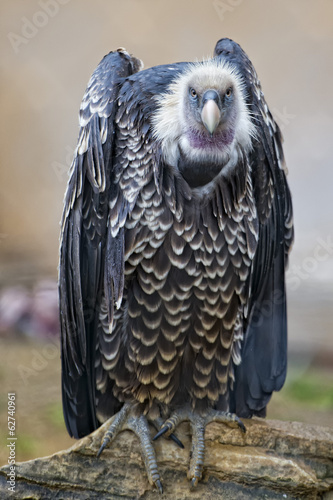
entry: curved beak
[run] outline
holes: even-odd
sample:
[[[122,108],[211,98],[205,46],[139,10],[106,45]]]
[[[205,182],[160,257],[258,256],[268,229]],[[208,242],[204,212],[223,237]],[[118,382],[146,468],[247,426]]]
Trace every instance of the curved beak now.
[[[220,120],[221,114],[220,110],[215,100],[209,98],[205,103],[202,109],[201,114],[201,118],[204,125],[212,136]]]

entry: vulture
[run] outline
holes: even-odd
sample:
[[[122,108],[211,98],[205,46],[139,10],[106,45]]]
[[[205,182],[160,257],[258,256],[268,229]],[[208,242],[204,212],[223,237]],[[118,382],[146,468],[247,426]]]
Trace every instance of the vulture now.
[[[192,435],[192,450],[188,478],[195,487],[203,473],[205,426],[212,421],[231,423],[246,431],[240,417],[264,416],[273,391],[278,391],[284,385],[287,363],[287,328],[285,272],[293,236],[292,202],[286,176],[281,133],[267,105],[254,67],[242,48],[232,40],[224,38],[217,42],[212,59],[161,65],[143,70],[143,63],[122,48],[106,54],[92,75],[80,106],[78,143],[70,170],[61,226],[59,276],[63,410],[68,433],[75,438],[85,436],[110,419],[99,453],[124,429],[130,429],[138,436],[149,482],[163,491],[152,441],[163,434],[182,446],[175,432],[180,421],[189,421]],[[151,424],[158,432],[151,439]]]

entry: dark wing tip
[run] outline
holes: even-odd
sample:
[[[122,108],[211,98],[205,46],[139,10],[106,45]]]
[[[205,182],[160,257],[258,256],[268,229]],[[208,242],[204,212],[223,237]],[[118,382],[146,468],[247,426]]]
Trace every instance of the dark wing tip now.
[[[117,52],[121,55],[124,55],[128,60],[129,58],[132,64],[132,72],[135,73],[142,70],[144,66],[143,61],[135,57],[131,54],[129,54],[125,48],[121,47],[119,47],[116,52]]]
[[[243,56],[247,57],[245,53],[239,44],[233,40],[229,38],[223,38],[219,40],[218,40],[215,46],[214,53],[213,57],[218,57],[222,56],[231,57],[231,58],[239,56]]]
[[[235,52],[235,48],[238,44],[231,39],[227,38],[222,38],[216,43],[214,51],[214,57],[220,56],[221,54],[225,54],[227,55],[232,54]]]

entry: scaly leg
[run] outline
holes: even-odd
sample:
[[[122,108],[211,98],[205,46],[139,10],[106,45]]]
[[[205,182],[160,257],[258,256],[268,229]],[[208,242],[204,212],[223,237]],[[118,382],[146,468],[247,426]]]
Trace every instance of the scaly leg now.
[[[151,440],[149,427],[147,419],[144,415],[135,416],[130,413],[132,405],[125,403],[121,410],[114,416],[109,428],[105,434],[102,444],[98,452],[97,457],[99,457],[105,448],[119,433],[119,432],[127,429],[133,431],[140,440],[141,450],[147,473],[149,482],[153,485],[162,493],[163,489],[158,470],[155,453]]]
[[[161,494],[163,490],[158,470],[155,453],[151,440],[150,431],[147,418],[143,415],[135,415],[131,414],[132,405],[127,402],[122,408],[112,419],[110,426],[104,436],[102,444],[98,452],[97,457],[99,457],[103,451],[108,445],[122,430],[131,430],[137,435],[140,441],[142,455],[147,473],[148,479],[151,484],[156,486]],[[157,430],[161,428],[163,421],[162,417],[151,421],[151,422]],[[170,432],[168,436],[172,440],[183,449],[184,447],[180,440]]]
[[[167,420],[152,440],[155,440],[164,434],[168,435],[175,430],[178,424],[184,421],[189,421],[192,429],[192,456],[190,462],[190,467],[188,473],[188,478],[194,488],[198,483],[202,476],[205,448],[204,438],[206,425],[211,422],[236,423],[244,433],[246,430],[245,426],[237,416],[231,413],[209,409],[204,413],[199,413],[194,411],[187,405],[175,411]]]

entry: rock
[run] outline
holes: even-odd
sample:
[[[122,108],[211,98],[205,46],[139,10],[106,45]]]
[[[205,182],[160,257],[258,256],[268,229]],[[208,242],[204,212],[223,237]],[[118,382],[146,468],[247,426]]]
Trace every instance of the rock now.
[[[190,449],[189,425],[183,423],[177,430],[177,435],[183,442],[185,449],[178,448],[172,441],[162,438],[154,444],[164,489],[162,496],[148,483],[136,436],[128,431],[122,432],[100,458],[95,458],[107,426],[106,423],[93,433],[77,442],[69,449],[50,456],[16,464],[16,486],[14,495],[8,491],[7,478],[8,466],[0,468],[0,499],[12,498],[19,499],[60,499],[64,500],[117,499],[147,499],[198,500],[221,499],[225,500],[260,499],[333,499],[333,428],[318,427],[295,422],[265,421],[254,419],[246,421],[247,431],[245,436],[237,429],[216,423],[209,424],[206,431],[206,448],[204,476],[196,489],[191,490],[186,478]]]

